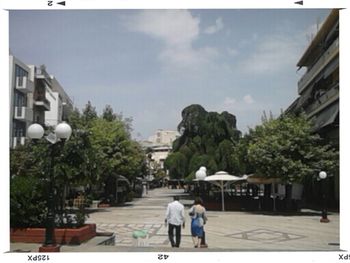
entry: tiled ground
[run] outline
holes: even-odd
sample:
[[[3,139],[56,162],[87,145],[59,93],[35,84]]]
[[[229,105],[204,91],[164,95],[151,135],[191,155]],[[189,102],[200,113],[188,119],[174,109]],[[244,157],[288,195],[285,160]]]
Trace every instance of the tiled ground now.
[[[162,246],[170,244],[166,235],[157,235],[159,232],[162,226],[161,224],[97,224],[97,231],[106,232],[114,232],[116,236],[115,244],[116,246],[121,245],[121,246],[132,245],[133,239],[132,235],[135,230],[147,230],[149,235],[149,246]]]
[[[236,250],[242,249],[259,250],[263,249],[270,250],[334,250],[339,249],[339,214],[329,214],[330,223],[324,224],[319,222],[320,215],[307,213],[301,216],[287,216],[256,214],[234,211],[236,212],[208,211],[208,222],[205,227],[207,240],[210,249],[229,249]],[[172,201],[172,196],[177,194],[182,195],[181,203],[187,204],[185,209],[186,219],[186,227],[182,231],[181,248],[194,248],[190,234],[190,219],[188,215],[188,205],[194,201],[186,200],[183,194],[183,190],[178,189],[174,190],[163,188],[151,190],[144,198],[136,199],[131,203],[121,207],[110,208],[90,214],[88,222],[97,224],[98,231],[107,232],[114,232],[116,237],[115,247],[131,247],[133,243],[132,233],[136,230],[148,229],[149,233],[149,246],[163,248],[170,247],[167,235],[167,229],[164,223],[165,210],[168,203]]]

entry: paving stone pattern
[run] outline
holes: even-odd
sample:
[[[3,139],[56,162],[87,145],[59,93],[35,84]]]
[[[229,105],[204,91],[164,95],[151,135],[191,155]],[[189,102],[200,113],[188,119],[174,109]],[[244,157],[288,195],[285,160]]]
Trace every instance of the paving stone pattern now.
[[[206,239],[209,247],[201,251],[339,251],[339,214],[335,213],[329,214],[330,223],[320,223],[321,211],[309,211],[296,215],[281,215],[253,213],[237,211],[207,211],[208,221],[205,227]],[[95,223],[99,232],[115,232],[115,246],[103,246],[89,245],[89,242],[80,246],[62,246],[61,251],[65,252],[90,251],[106,251],[110,252],[115,251],[173,251],[168,241],[167,228],[164,223],[164,218],[167,204],[172,201],[174,195],[180,195],[180,201],[186,206],[186,227],[182,231],[181,243],[179,251],[199,251],[194,249],[190,233],[190,218],[188,214],[188,208],[194,202],[187,197],[182,189],[174,189],[161,188],[150,190],[146,196],[138,199],[119,207],[102,208],[90,214],[87,223]],[[132,231],[146,229],[149,233],[148,247],[133,247]],[[37,251],[38,244],[11,243],[11,251]]]
[[[329,214],[330,223],[319,223],[320,215],[307,213],[303,215],[290,216],[276,215],[268,215],[235,211],[233,212],[207,211],[208,221],[205,227],[207,241],[209,249],[256,250],[293,250],[297,251],[304,250],[319,250],[332,251],[339,250],[339,214]],[[120,247],[133,246],[132,232],[136,230],[148,229],[149,233],[149,246],[162,248],[170,247],[167,235],[167,228],[164,224],[164,217],[167,204],[172,201],[174,195],[181,195],[181,201],[186,207],[186,227],[182,231],[181,248],[193,248],[192,240],[190,234],[190,218],[188,214],[188,208],[193,201],[188,199],[182,189],[172,189],[162,188],[150,190],[146,196],[121,207],[108,208],[90,215],[89,221],[97,224],[98,231],[114,232],[116,236],[115,246]]]

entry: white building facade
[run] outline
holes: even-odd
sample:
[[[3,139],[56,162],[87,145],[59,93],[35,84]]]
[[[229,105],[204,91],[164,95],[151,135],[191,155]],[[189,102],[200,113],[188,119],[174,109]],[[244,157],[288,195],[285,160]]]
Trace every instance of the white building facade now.
[[[164,169],[164,162],[167,157],[171,151],[173,142],[181,135],[176,131],[168,130],[164,130],[158,129],[155,134],[149,137],[147,141],[142,141],[142,145],[144,149],[149,151],[151,152],[147,153],[151,155],[151,162],[154,164],[150,166],[161,168],[159,169]]]
[[[33,69],[28,66],[24,63],[15,57],[11,55],[9,57],[9,75],[10,113],[10,147],[16,147],[16,145],[25,143],[26,133],[27,128],[33,121],[33,112],[32,95],[34,91],[34,73]]]
[[[71,100],[57,80],[46,72],[45,66],[38,67],[25,64],[14,56],[10,54],[9,59],[9,64],[10,114],[10,147],[13,148],[20,144],[24,144],[26,140],[26,131],[30,124],[34,123],[38,123],[44,126],[54,126],[66,119],[69,113],[73,109],[73,104]]]
[[[67,120],[68,113],[72,111],[73,107],[73,103],[62,87],[58,81],[55,77],[51,75],[51,88],[47,90],[46,97],[50,103],[50,110],[45,112],[45,125],[50,126],[55,126],[61,122]]]

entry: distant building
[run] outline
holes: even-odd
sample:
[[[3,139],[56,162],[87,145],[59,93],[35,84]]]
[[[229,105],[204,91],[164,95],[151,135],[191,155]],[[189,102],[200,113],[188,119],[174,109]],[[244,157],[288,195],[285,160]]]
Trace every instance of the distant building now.
[[[155,144],[169,145],[171,146],[174,140],[180,136],[180,134],[176,131],[167,130],[163,130],[159,129],[160,130],[157,130],[155,135],[150,136],[148,140],[149,141]]]
[[[339,146],[339,10],[332,10],[329,16],[328,16],[297,64],[299,68],[306,67],[306,72],[298,82],[298,92],[299,96],[286,111],[296,113],[305,112],[306,116],[311,120],[314,126],[314,131],[330,141],[334,144]]]
[[[47,73],[45,66],[38,67],[31,65],[27,65],[12,55],[10,55],[9,63],[10,73],[10,81],[9,85],[10,91],[10,147],[14,148],[19,144],[24,144],[26,139],[26,131],[29,125],[33,123],[38,123],[44,126],[54,126],[66,119],[73,107],[73,103],[59,83],[55,78]]]
[[[156,163],[157,165],[160,169],[164,169],[164,162],[167,157],[171,151],[173,142],[181,135],[176,131],[166,130],[164,130],[158,129],[155,134],[149,137],[150,138],[146,141],[142,141],[141,144],[145,150],[150,152],[147,154],[151,154],[151,161]]]

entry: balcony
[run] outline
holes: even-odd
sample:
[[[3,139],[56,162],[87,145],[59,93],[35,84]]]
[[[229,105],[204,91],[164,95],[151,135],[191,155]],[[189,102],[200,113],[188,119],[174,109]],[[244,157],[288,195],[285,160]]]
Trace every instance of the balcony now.
[[[14,118],[18,120],[27,120],[32,121],[33,119],[33,110],[27,107],[23,106],[18,107],[16,106],[14,110]]]
[[[313,103],[306,109],[306,113],[308,117],[308,118],[312,118],[314,116],[318,114],[330,105],[335,103],[335,102],[339,100],[339,86],[340,85],[336,84],[335,85],[323,94]]]
[[[18,145],[24,145],[25,143],[25,141],[26,137],[13,137],[12,147],[14,148]]]
[[[308,72],[306,72],[303,76],[298,82],[298,92],[300,95],[303,91],[309,84],[325,67],[335,56],[339,54],[339,39],[336,39],[333,43],[327,50],[318,60],[311,68]]]
[[[23,77],[16,77],[16,84],[15,86],[17,90],[23,93],[33,93],[34,89],[34,83],[26,77],[25,76]]]
[[[34,99],[34,104],[35,106],[40,108],[45,111],[50,111],[50,101],[48,100],[43,96],[39,96],[35,98]]]

